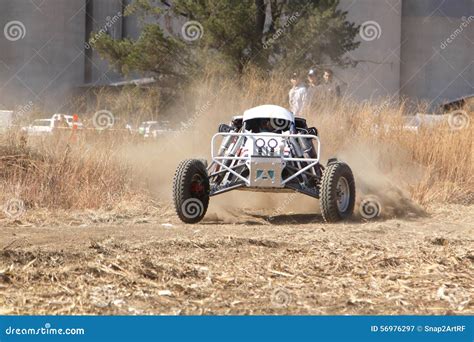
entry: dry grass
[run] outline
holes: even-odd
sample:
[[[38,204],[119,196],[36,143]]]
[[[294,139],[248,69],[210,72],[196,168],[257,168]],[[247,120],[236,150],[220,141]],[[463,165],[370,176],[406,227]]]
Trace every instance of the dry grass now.
[[[314,214],[309,223],[304,223],[295,215],[278,224],[240,223],[233,225],[202,224],[193,228],[175,223],[171,227],[149,224],[127,226],[93,225],[94,229],[36,228],[7,228],[0,231],[0,236],[5,242],[0,247],[0,309],[5,314],[277,314],[473,314],[474,307],[472,231],[473,211],[459,204],[434,208],[430,220],[392,220],[366,223],[352,222],[339,225],[326,225]]]
[[[51,137],[47,139],[31,138],[26,141],[25,137],[16,132],[11,132],[2,138],[0,145],[0,188],[4,202],[14,197],[24,201],[27,207],[34,208],[69,209],[110,208],[125,199],[133,195],[130,168],[118,161],[114,152],[115,143],[102,139],[92,142],[82,140],[71,143],[69,133],[59,136]]]
[[[99,92],[97,103],[91,111],[106,109],[114,114],[120,123],[154,119],[161,117],[172,121],[180,133],[146,146],[123,138],[123,133],[114,131],[109,134],[88,133],[87,138],[72,142],[66,137],[45,140],[31,139],[26,141],[14,132],[2,138],[0,145],[0,187],[4,202],[12,197],[21,198],[29,207],[75,209],[95,208],[110,209],[137,196],[148,196],[152,178],[167,179],[163,174],[172,174],[179,158],[192,156],[197,153],[208,157],[208,143],[218,124],[252,106],[268,103],[286,106],[288,85],[286,80],[273,76],[269,78],[250,70],[241,80],[224,79],[211,75],[194,83],[172,102],[153,88],[147,91],[128,88],[117,94],[106,91]],[[317,107],[305,114],[310,124],[319,128],[322,142],[323,159],[335,155],[348,161],[356,173],[363,192],[385,191],[392,188],[421,204],[446,201],[472,203],[474,196],[474,125],[459,131],[449,130],[447,126],[423,130],[417,134],[403,129],[405,106],[388,101],[377,103],[358,103],[345,99],[337,103],[320,103]],[[159,160],[153,165],[147,163],[148,156],[135,156],[148,148],[148,154]],[[164,110],[158,115],[157,108],[160,101]],[[170,184],[160,184],[166,188]]]
[[[359,194],[372,193],[383,194],[389,205],[401,209],[414,207],[406,200],[411,199],[427,207],[431,215],[423,218],[408,217],[374,221],[355,220],[331,225],[323,223],[320,215],[315,215],[316,204],[290,200],[272,208],[273,195],[263,200],[266,211],[245,209],[257,196],[245,196],[242,201],[234,201],[240,209],[230,213],[232,220],[223,221],[224,212],[210,213],[202,224],[191,227],[178,221],[169,205],[153,201],[168,199],[171,186],[170,179],[180,158],[209,156],[209,141],[218,124],[250,107],[266,103],[286,105],[287,83],[278,77],[269,79],[250,71],[242,80],[224,80],[211,76],[189,85],[189,91],[173,105],[160,98],[165,110],[157,116],[151,95],[102,93],[94,110],[109,109],[122,121],[139,118],[138,107],[143,119],[166,118],[174,122],[177,132],[151,143],[132,141],[115,132],[91,133],[73,143],[67,136],[44,140],[32,139],[24,140],[14,132],[2,138],[0,145],[0,202],[16,196],[31,208],[21,230],[15,222],[0,221],[0,314],[473,314],[474,307],[472,231],[474,207],[443,202],[471,203],[474,199],[473,126],[460,131],[450,131],[447,126],[413,132],[404,130],[404,105],[390,103],[356,103],[346,100],[336,104],[321,103],[306,119],[320,130],[323,159],[336,155],[349,163],[356,173]],[[223,196],[210,203],[225,208],[229,204]],[[311,214],[300,212],[305,207]]]
[[[320,129],[328,148],[336,154],[340,151],[348,151],[344,154],[355,152],[356,157],[364,164],[359,166],[359,174],[376,169],[375,177],[384,179],[393,186],[406,191],[412,199],[421,204],[440,202],[472,203],[474,198],[474,125],[461,130],[451,130],[447,123],[434,128],[419,129],[417,133],[404,129],[407,119],[403,112],[403,106],[365,104],[361,105],[343,102],[331,113],[323,113]],[[375,181],[363,178],[363,181],[370,183]],[[358,161],[353,161],[357,169]],[[375,185],[379,184],[376,180]]]

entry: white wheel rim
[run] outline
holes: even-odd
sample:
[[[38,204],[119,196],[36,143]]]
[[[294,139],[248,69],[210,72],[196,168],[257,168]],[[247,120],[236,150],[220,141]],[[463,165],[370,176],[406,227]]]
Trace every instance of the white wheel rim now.
[[[337,205],[338,207],[339,212],[344,212],[348,209],[350,200],[350,189],[349,184],[346,178],[344,177],[340,177],[337,183],[336,190]]]

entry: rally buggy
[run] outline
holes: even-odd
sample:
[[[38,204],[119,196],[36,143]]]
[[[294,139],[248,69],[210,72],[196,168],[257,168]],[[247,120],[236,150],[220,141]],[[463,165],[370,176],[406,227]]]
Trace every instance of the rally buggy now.
[[[305,119],[297,117],[283,107],[272,105],[262,105],[245,111],[243,115],[234,117],[229,125],[221,124],[218,132],[211,139],[211,162],[208,168],[206,160],[194,159],[183,160],[178,166],[173,183],[173,198],[176,211],[180,219],[186,223],[197,223],[203,218],[207,210],[210,197],[232,190],[240,190],[270,192],[284,192],[295,191],[319,199],[322,215],[326,222],[335,222],[351,217],[355,202],[355,184],[352,172],[348,165],[332,157],[324,167],[320,162],[320,142],[316,128],[308,128]],[[221,143],[216,151],[217,140]]]

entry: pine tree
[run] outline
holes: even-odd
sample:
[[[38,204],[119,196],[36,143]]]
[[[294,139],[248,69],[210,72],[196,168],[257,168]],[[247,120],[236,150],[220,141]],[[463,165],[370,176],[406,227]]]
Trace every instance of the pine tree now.
[[[338,9],[339,0],[310,0],[304,1],[290,0],[175,0],[171,3],[165,0],[136,0],[126,8],[126,15],[136,15],[140,17],[143,27],[140,37],[135,41],[130,39],[114,40],[109,36],[103,34],[92,42],[93,47],[124,75],[136,71],[146,74],[154,74],[162,78],[180,81],[198,73],[210,64],[221,69],[237,73],[241,73],[248,64],[269,72],[287,72],[306,69],[318,65],[332,65],[345,66],[357,63],[344,55],[359,46],[359,42],[355,41],[359,27],[346,19],[348,13]],[[178,32],[163,24],[163,20],[172,17],[184,24]]]

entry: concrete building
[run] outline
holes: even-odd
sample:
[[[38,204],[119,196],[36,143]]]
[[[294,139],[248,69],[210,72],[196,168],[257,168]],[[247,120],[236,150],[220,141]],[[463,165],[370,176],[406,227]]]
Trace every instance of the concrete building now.
[[[341,0],[341,7],[348,11],[349,19],[357,23],[366,23],[374,29],[365,40],[361,36],[361,46],[349,55],[360,62],[357,67],[351,70],[343,70],[338,73],[348,84],[348,92],[360,99],[365,99],[390,96],[416,98],[430,102],[433,107],[438,103],[474,93],[473,57],[474,53],[474,0],[458,0],[454,1],[440,0],[387,0],[383,1],[369,0]]]
[[[349,19],[364,26],[360,36],[361,46],[347,55],[359,62],[356,68],[336,70],[336,76],[347,84],[347,93],[357,99],[375,99],[388,96],[396,98],[401,96],[426,100],[434,104],[474,93],[473,53],[474,49],[474,0],[341,0],[341,9],[347,10]],[[123,80],[85,43],[92,32],[105,31],[114,38],[130,37],[136,38],[140,32],[137,18],[123,16],[123,10],[130,0],[0,0],[0,62],[0,108],[9,108],[37,104],[54,111],[63,108],[65,98],[73,88],[88,85],[109,84]]]
[[[436,103],[445,99],[450,100],[474,93],[474,1],[470,0],[443,1],[412,0],[403,2],[402,14],[404,13],[402,20],[401,80],[400,91],[402,95],[425,98]]]

